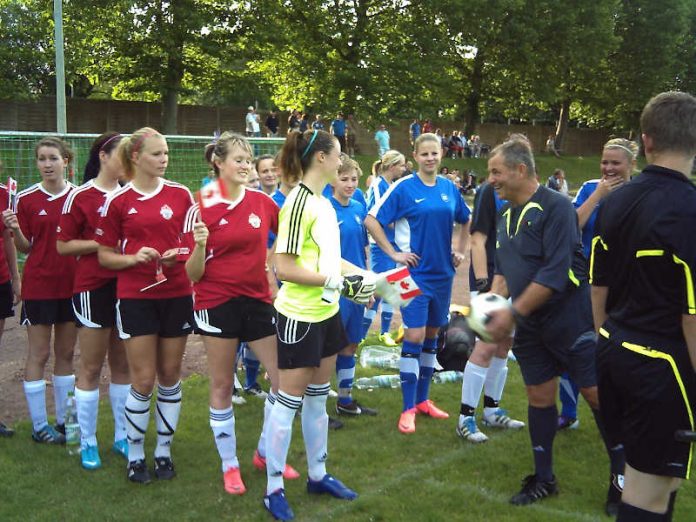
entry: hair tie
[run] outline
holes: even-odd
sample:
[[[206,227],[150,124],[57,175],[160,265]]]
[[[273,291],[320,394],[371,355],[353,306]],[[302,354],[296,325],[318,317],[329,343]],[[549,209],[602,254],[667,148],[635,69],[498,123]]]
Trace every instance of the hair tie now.
[[[137,153],[144,142],[147,138],[158,135],[156,134],[158,133],[145,132],[138,137],[133,144],[132,149],[132,153]]]
[[[318,133],[318,130],[314,130],[314,131],[310,140],[307,146],[304,150],[301,156],[301,160],[305,158],[309,152],[315,140]]]
[[[104,151],[105,147],[111,142],[116,139],[118,139],[122,138],[122,135],[120,134],[115,134],[104,142],[100,147],[99,152]]]
[[[635,159],[636,155],[631,149],[620,144],[609,144],[604,147],[604,149],[613,148],[619,148],[624,150],[628,152],[631,157]]]

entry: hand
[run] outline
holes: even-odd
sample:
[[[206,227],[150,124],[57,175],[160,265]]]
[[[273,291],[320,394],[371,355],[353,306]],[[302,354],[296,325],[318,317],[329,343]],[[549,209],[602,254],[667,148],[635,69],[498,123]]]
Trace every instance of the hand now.
[[[465,265],[468,260],[468,257],[464,254],[458,253],[460,252],[453,251],[452,254],[452,262],[454,267],[456,268],[460,266],[460,264],[465,263]]]
[[[193,232],[193,237],[195,242],[197,246],[202,247],[206,246],[208,235],[209,237],[209,232],[204,222],[195,222]]]
[[[19,229],[19,225],[18,221],[17,216],[11,209],[7,209],[2,212],[2,219],[5,226],[7,228],[14,231]]]
[[[143,247],[138,250],[138,252],[132,256],[136,264],[146,263],[160,259],[160,254],[156,249],[149,247]]]
[[[612,176],[604,177],[599,181],[596,190],[599,194],[601,199],[605,197],[611,192],[623,184],[625,181],[621,176],[616,175]]]
[[[396,263],[412,267],[414,267],[418,265],[420,258],[417,254],[413,253],[399,252],[394,253],[391,257]]]
[[[490,312],[490,319],[486,326],[486,331],[490,334],[492,342],[497,343],[502,341],[510,337],[515,325],[515,321],[512,312],[510,308],[507,308]]]
[[[366,305],[372,297],[375,291],[375,278],[369,278],[361,274],[349,274],[344,276],[341,290],[341,294],[351,300],[359,304]]]
[[[11,283],[13,295],[14,296],[13,300],[13,304],[16,305],[21,301],[21,280],[18,274],[16,277],[12,279]]]
[[[488,278],[483,277],[485,278],[476,278],[475,283],[475,288],[477,292],[483,293],[490,292],[491,288],[491,283]]]
[[[177,262],[177,258],[179,249],[174,247],[173,249],[169,249],[162,254],[160,261],[163,266],[170,267],[174,266]]]

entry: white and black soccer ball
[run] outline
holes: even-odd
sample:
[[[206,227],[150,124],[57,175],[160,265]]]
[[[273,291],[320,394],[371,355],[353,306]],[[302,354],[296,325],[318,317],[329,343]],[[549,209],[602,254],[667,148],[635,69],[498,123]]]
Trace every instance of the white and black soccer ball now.
[[[486,342],[491,342],[491,338],[489,334],[486,330],[486,326],[491,318],[490,312],[509,308],[511,305],[507,299],[497,294],[491,293],[481,293],[471,299],[470,313],[467,319],[468,325],[476,334],[480,339]]]

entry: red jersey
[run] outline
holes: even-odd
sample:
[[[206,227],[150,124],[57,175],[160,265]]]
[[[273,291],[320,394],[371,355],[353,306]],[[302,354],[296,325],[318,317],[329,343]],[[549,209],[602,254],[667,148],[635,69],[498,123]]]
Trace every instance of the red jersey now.
[[[54,195],[46,191],[40,182],[18,193],[16,211],[21,231],[30,243],[31,247],[24,267],[22,281],[22,300],[32,300],[65,299],[71,298],[76,265],[76,259],[72,256],[61,256],[56,250],[57,229],[62,209],[69,193],[76,187],[69,182],[61,193]]]
[[[4,284],[10,280],[10,273],[4,249],[4,240],[3,233],[5,229],[4,223],[0,221],[0,283]],[[7,188],[4,184],[0,184],[0,213],[8,208],[9,199]]]
[[[180,248],[184,219],[188,210],[193,204],[191,193],[184,185],[166,180],[160,180],[159,188],[150,193],[141,193],[130,182],[107,199],[98,227],[95,231],[95,239],[101,245],[120,249],[121,254],[134,255],[143,247],[150,247],[155,249],[161,254],[172,248]],[[148,263],[141,263],[130,268],[117,271],[117,297],[121,299],[158,299],[191,295],[191,284],[187,277],[183,263],[178,262],[172,267],[162,267],[166,281],[148,290],[140,290],[155,283],[158,264],[155,260]]]
[[[245,189],[236,201],[219,203],[203,210],[203,220],[209,231],[206,249],[205,271],[200,281],[194,284],[194,310],[213,308],[234,297],[245,296],[271,303],[271,297],[266,271],[267,242],[269,231],[277,233],[279,208],[271,198],[261,191]],[[195,244],[192,233],[195,222],[200,219],[201,212],[198,203],[189,210],[186,218],[184,242],[191,252]]]
[[[65,202],[59,222],[57,239],[66,242],[77,239],[86,240],[93,240],[95,236],[95,231],[108,196],[116,191],[106,191],[96,186],[92,179],[70,193]],[[97,252],[77,256],[77,267],[73,289],[73,294],[94,290],[103,286],[117,277],[116,272],[105,268],[99,264]]]

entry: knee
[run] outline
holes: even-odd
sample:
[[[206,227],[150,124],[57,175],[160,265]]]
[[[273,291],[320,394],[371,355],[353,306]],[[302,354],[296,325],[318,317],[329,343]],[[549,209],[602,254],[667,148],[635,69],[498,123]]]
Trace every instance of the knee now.
[[[485,367],[488,367],[495,352],[495,345],[490,344],[481,342],[477,342],[471,355],[469,359],[474,364]]]
[[[45,347],[32,347],[28,354],[27,359],[27,364],[35,366],[45,367],[48,361],[50,348],[47,346]]]
[[[580,391],[590,407],[595,410],[599,410],[600,408],[597,387],[595,386],[593,387],[585,388],[581,388]]]
[[[555,405],[555,393],[553,388],[544,385],[527,386],[527,392],[529,404],[530,406],[538,408],[547,408]]]
[[[216,378],[211,380],[210,389],[210,393],[211,397],[219,400],[231,397],[232,392],[233,384],[233,379],[224,378],[220,379]]]
[[[147,395],[153,392],[155,381],[155,375],[153,374],[149,375],[142,374],[133,376],[131,386],[137,391],[142,394]]]

